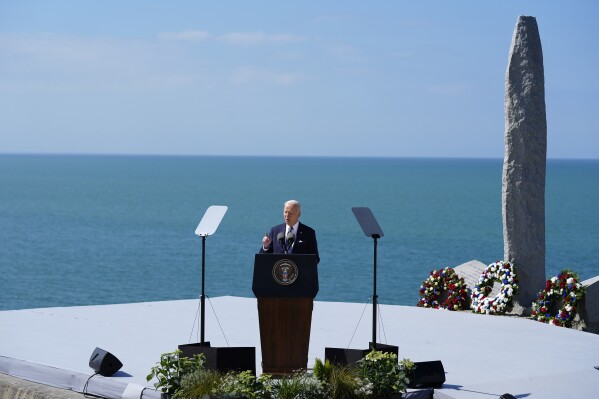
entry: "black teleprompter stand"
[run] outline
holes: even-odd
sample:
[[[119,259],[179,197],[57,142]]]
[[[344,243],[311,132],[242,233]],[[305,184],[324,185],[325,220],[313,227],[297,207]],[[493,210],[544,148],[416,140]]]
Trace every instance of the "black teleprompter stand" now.
[[[206,363],[209,368],[215,369],[221,371],[242,371],[251,370],[255,376],[256,372],[255,353],[255,347],[211,347],[210,342],[205,340],[205,244],[207,236],[214,234],[228,209],[228,207],[224,206],[213,205],[208,208],[194,233],[202,238],[202,276],[200,306],[200,343],[181,344],[178,347],[183,357],[192,357],[196,354],[204,354],[206,358]]]
[[[369,208],[365,207],[353,207],[352,211],[366,236],[373,238],[374,250],[373,296],[372,294],[373,315],[372,322],[372,340],[369,345],[369,349],[329,348],[325,348],[325,360],[329,360],[331,363],[345,365],[354,363],[361,359],[372,350],[376,350],[384,352],[389,352],[398,355],[398,346],[377,343],[376,332],[378,299],[377,292],[377,249],[378,241],[384,234],[376,219]]]
[[[377,285],[377,241],[384,235],[378,223],[369,208],[361,207],[356,207],[351,209],[367,237],[373,237],[374,247],[373,311],[372,341],[368,350],[350,349],[325,348],[325,359],[327,359],[332,363],[342,364],[342,365],[355,363],[367,355],[370,350],[376,350],[384,352],[389,352],[398,355],[398,346],[382,344],[376,342],[376,332],[377,310],[378,298],[376,289]],[[413,389],[434,388],[441,388],[445,380],[445,373],[441,360],[416,362],[408,387]]]

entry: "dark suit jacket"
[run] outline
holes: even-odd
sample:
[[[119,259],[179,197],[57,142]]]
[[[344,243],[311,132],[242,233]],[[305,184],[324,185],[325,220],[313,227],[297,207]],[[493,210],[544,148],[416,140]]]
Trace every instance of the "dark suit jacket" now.
[[[315,230],[306,225],[305,225],[300,222],[298,227],[294,244],[290,253],[297,254],[313,254],[317,255],[317,259],[319,262],[319,256]],[[285,253],[284,249],[277,240],[278,233],[286,233],[286,224],[284,223],[273,227],[270,231],[270,237],[272,241],[266,251],[261,246],[259,253]]]

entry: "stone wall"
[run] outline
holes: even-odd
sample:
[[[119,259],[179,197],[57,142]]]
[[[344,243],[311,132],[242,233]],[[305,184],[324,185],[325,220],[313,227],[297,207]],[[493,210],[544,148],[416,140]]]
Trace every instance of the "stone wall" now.
[[[36,383],[21,379],[0,373],[0,399],[83,399],[85,398],[83,394],[67,390]]]

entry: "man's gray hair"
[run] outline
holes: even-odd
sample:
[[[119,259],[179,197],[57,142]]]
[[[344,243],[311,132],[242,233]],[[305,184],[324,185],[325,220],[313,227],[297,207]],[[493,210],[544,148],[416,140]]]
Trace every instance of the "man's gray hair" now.
[[[300,212],[301,212],[301,204],[296,200],[290,200],[284,203],[285,207],[287,205],[291,205],[297,207]]]

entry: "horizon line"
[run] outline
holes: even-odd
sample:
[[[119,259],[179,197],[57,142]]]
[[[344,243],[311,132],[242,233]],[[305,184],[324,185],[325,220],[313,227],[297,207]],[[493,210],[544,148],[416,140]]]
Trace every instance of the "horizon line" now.
[[[413,156],[397,155],[307,155],[303,154],[297,155],[274,155],[270,154],[266,155],[246,154],[179,154],[157,153],[112,153],[108,152],[104,153],[100,152],[96,153],[88,152],[0,152],[0,156],[61,156],[118,157],[138,157],[191,158],[198,157],[215,158],[219,157],[226,158],[284,158],[319,158],[372,159],[441,159],[450,160],[454,159],[489,160],[503,160],[503,157],[468,156],[433,156],[417,155]],[[599,158],[546,157],[546,160],[583,161],[599,161]]]

